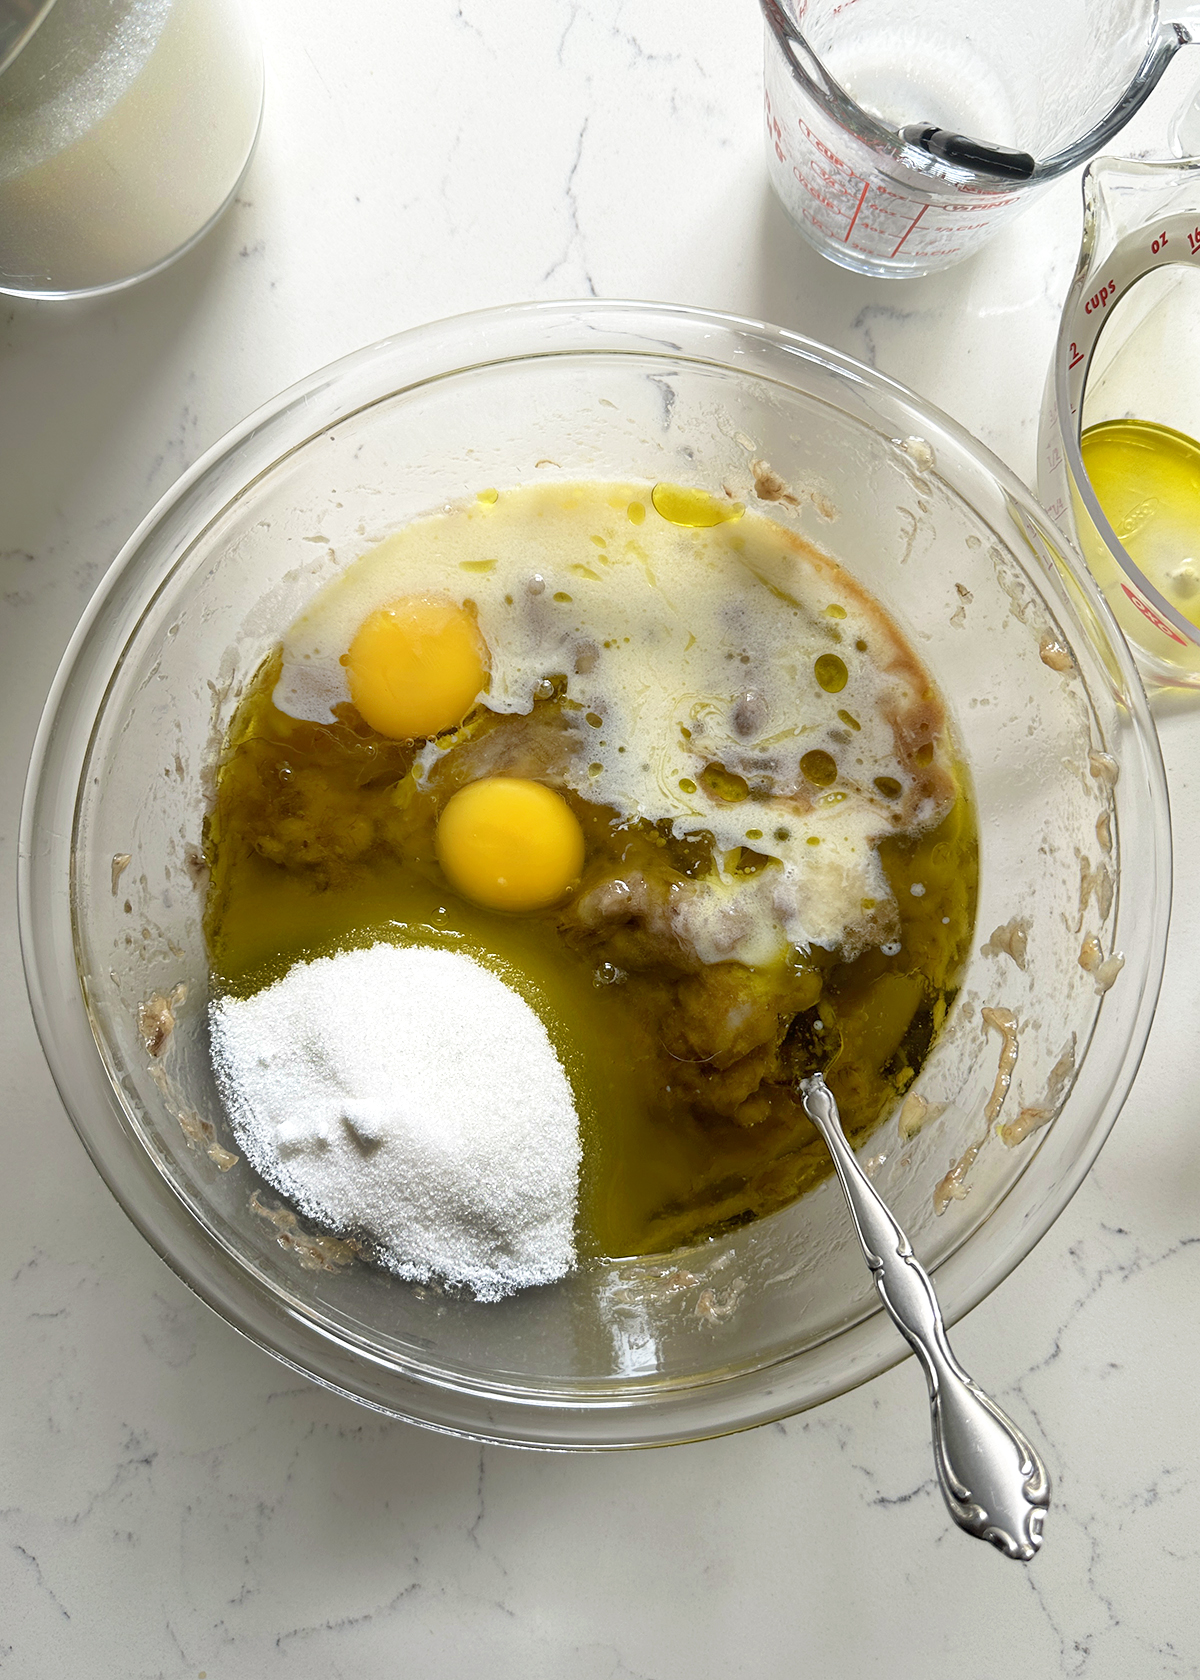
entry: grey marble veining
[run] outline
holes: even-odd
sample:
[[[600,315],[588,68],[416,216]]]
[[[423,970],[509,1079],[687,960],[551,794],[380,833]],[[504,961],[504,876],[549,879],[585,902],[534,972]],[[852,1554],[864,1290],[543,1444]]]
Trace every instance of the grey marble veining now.
[[[85,1674],[98,1680],[364,1676],[546,1680],[695,1680],[806,1675],[991,1680],[1018,1674],[1132,1680],[1200,1673],[1200,1459],[1193,1420],[1200,1367],[1200,1155],[1195,1128],[1200,927],[1200,710],[1183,704],[1161,716],[1180,852],[1165,996],[1134,1095],[1084,1188],[1028,1261],[954,1331],[963,1362],[1045,1442],[1057,1488],[1042,1555],[1025,1571],[964,1540],[949,1527],[929,1468],[924,1387],[912,1362],[813,1413],[738,1438],[647,1454],[570,1457],[481,1448],[380,1419],[293,1376],[214,1319],[154,1256],[118,1210],[77,1143],[43,1064],[19,980],[11,892],[0,911],[9,988],[0,1028],[0,1325],[0,1674],[26,1680]],[[210,238],[172,270],[122,296],[76,306],[0,303],[0,620],[6,726],[0,736],[0,842],[11,877],[21,780],[41,703],[69,634],[112,554],[175,476],[243,415],[301,374],[376,337],[459,310],[530,297],[637,296],[730,309],[808,332],[919,388],[1031,477],[1043,379],[1080,232],[1076,182],[1063,183],[970,264],[925,280],[889,284],[837,273],[798,240],[768,193],[760,155],[760,24],[753,0],[357,4],[258,0],[270,78],[264,140],[236,205]],[[1186,65],[1144,115],[1148,133],[1179,103]]]

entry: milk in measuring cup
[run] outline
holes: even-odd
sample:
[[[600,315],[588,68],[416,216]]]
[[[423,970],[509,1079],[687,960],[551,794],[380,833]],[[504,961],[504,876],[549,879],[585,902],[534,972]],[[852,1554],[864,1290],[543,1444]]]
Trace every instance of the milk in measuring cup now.
[[[1192,42],[1194,22],[1170,18],[1151,0],[1099,0],[1068,5],[1047,0],[860,0],[760,0],[766,21],[765,78],[769,177],[795,225],[824,255],[858,272],[881,276],[915,276],[943,268],[973,253],[1044,186],[1098,151],[1138,109],[1178,49]]]

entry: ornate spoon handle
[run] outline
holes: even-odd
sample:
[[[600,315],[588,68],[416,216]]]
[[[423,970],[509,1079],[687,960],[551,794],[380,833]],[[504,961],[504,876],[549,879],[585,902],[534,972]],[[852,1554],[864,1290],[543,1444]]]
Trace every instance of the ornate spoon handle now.
[[[1023,1433],[973,1381],[952,1354],[932,1282],[913,1254],[908,1239],[861,1169],[843,1133],[836,1102],[820,1074],[799,1082],[803,1106],[828,1146],[880,1296],[889,1315],[921,1360],[929,1387],[935,1461],[940,1487],[952,1517],[967,1532],[992,1543],[1010,1557],[1028,1562],[1041,1545],[1043,1521],[1051,1490],[1046,1466]]]

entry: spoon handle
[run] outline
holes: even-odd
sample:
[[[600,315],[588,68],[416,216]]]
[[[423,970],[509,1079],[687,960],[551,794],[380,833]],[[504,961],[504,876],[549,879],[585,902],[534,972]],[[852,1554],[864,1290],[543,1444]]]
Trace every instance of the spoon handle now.
[[[1029,1562],[1041,1546],[1043,1521],[1050,1494],[1049,1475],[1041,1458],[1023,1433],[961,1367],[950,1349],[932,1280],[914,1256],[908,1239],[862,1170],[843,1133],[836,1102],[820,1074],[799,1082],[804,1109],[828,1146],[884,1307],[923,1365],[929,1389],[936,1471],[945,1501],[954,1521],[970,1534],[989,1541],[1011,1558]]]

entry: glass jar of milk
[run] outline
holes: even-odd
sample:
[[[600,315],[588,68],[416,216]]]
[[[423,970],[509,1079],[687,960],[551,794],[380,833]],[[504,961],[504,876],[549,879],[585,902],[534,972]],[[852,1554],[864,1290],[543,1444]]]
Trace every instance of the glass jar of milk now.
[[[233,197],[253,151],[261,114],[263,85],[260,49],[240,0],[48,0],[0,0],[0,65],[3,61],[3,23],[25,15],[24,43],[12,28],[14,54],[0,71],[0,293],[57,299],[124,286],[161,268],[199,239]]]

